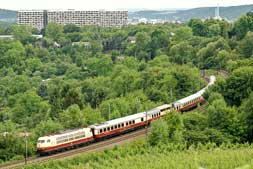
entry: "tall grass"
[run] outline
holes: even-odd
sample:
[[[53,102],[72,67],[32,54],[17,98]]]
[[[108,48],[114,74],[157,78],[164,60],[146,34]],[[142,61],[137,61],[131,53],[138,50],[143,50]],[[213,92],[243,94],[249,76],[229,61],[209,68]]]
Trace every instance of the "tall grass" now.
[[[253,168],[253,147],[248,145],[230,145],[217,148],[209,145],[205,146],[202,145],[185,149],[185,147],[181,145],[165,145],[158,147],[149,147],[142,141],[133,143],[120,147],[116,147],[110,150],[106,150],[102,152],[93,153],[86,155],[81,155],[71,159],[67,159],[62,161],[50,162],[42,164],[36,164],[25,167],[26,169],[35,168],[42,169],[49,168],[90,169],[160,169],[216,169]]]

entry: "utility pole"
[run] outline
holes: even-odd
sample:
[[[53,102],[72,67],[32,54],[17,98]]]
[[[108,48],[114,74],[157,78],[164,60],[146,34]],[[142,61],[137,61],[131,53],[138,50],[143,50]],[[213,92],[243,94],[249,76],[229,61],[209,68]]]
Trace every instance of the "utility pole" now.
[[[172,103],[173,101],[173,91],[171,87],[170,89],[170,97]]]
[[[146,141],[148,138],[148,113],[145,108],[146,118]]]
[[[25,137],[25,166],[27,163],[27,153],[28,155],[27,150],[27,134]]]
[[[25,138],[25,166],[27,164],[28,150],[28,143],[27,138],[29,135],[29,133],[28,132],[25,132],[21,133],[21,136]]]

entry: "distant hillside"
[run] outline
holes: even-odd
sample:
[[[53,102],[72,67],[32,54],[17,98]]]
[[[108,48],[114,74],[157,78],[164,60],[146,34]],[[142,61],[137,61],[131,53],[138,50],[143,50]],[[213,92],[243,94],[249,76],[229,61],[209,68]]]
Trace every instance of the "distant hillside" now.
[[[217,7],[205,7],[201,8],[197,8],[185,10],[178,10],[158,11],[148,10],[144,11],[130,12],[129,14],[129,18],[140,17],[138,18],[158,19],[177,20],[183,21],[184,22],[189,20],[192,18],[201,18],[201,19],[213,17],[215,16],[215,8]],[[241,15],[251,11],[253,12],[253,5],[244,5],[242,6],[220,7],[220,16],[227,19],[232,21],[234,20]]]
[[[16,22],[16,11],[8,10],[4,9],[0,9],[0,21],[7,22]]]
[[[139,18],[158,19],[164,19],[172,21],[173,20],[179,20],[183,22],[190,20],[192,18],[199,18],[203,19],[207,18],[214,17],[215,13],[215,7],[203,7],[201,8],[197,8],[185,10],[162,10],[158,11],[154,10],[149,10],[135,11],[129,12],[129,18],[133,18],[137,17]],[[234,20],[241,15],[251,11],[253,12],[253,5],[243,5],[241,6],[221,7],[220,8],[220,16],[227,19],[232,21]],[[0,10],[0,21],[9,22],[15,22],[16,20],[16,11],[1,9]]]

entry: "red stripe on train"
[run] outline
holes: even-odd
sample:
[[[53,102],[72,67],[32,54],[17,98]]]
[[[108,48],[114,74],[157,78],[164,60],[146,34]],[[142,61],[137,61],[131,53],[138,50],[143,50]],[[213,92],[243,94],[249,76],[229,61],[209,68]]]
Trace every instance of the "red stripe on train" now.
[[[159,116],[148,120],[148,122],[145,121],[131,125],[130,125],[126,127],[121,128],[113,130],[114,131],[109,131],[98,134],[95,135],[95,138],[100,138],[104,137],[118,133],[125,131],[129,129],[131,129],[137,127],[146,125],[146,124],[151,122],[152,121],[157,120],[162,116]]]
[[[70,146],[77,145],[83,143],[84,143],[95,140],[92,138],[94,137],[88,137],[90,138],[86,138],[74,141],[67,143],[62,144],[50,147],[38,148],[36,149],[40,152],[46,152],[55,150],[68,147]]]

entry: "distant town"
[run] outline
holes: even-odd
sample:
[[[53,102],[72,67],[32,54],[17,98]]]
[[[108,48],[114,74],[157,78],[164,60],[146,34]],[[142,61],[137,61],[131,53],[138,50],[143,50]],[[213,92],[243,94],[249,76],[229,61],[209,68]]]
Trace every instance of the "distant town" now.
[[[63,25],[69,24],[73,24],[81,26],[86,25],[92,25],[106,27],[121,27],[125,25],[127,25],[128,13],[127,11],[106,11],[102,10],[98,11],[85,11],[65,10],[26,10],[22,11],[18,11],[17,14],[17,23],[21,25],[29,25],[36,28],[40,30],[46,27],[48,23],[55,23]]]
[[[136,25],[141,23],[146,24],[153,24],[176,23],[184,23],[188,22],[192,18],[196,18],[204,20],[212,18],[219,19],[223,19],[230,23],[236,20],[240,16],[249,12],[253,11],[253,5],[230,6],[226,7],[217,5],[213,7],[204,7],[189,9],[171,9],[157,10],[145,9],[133,10],[129,9],[110,11],[101,10],[95,11],[87,11],[65,10],[29,10],[17,11],[4,9],[0,9],[0,22],[7,23],[12,23],[27,24],[37,28],[40,30],[45,27],[47,23],[53,22],[65,25],[71,23],[81,26],[86,25],[93,25],[105,27],[121,27],[129,24],[132,25]]]

